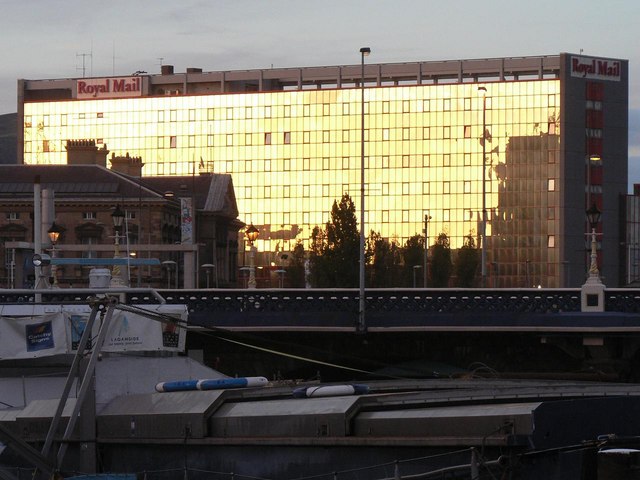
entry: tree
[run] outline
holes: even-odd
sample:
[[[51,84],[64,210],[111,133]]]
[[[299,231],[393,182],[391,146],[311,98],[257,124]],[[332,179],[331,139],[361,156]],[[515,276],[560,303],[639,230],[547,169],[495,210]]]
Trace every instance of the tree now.
[[[359,282],[359,265],[360,239],[355,212],[355,205],[348,194],[344,194],[339,203],[335,200],[331,211],[331,221],[326,223],[324,230],[316,226],[313,230],[310,257],[311,277],[313,286],[321,288],[334,287],[340,288],[357,286]]]
[[[329,283],[330,273],[326,271],[328,267],[328,263],[324,257],[327,248],[325,240],[325,231],[316,225],[312,232],[311,250],[309,254],[310,272],[310,280],[313,287],[321,287]]]
[[[398,281],[401,259],[401,254],[399,246],[395,240],[390,241],[384,238],[378,233],[371,231],[368,241],[368,253],[367,257],[371,260],[372,267],[371,278],[367,285],[375,288],[390,287],[398,286]]]
[[[429,271],[430,275],[431,286],[438,288],[443,288],[448,287],[448,283],[452,272],[452,264],[450,247],[450,243],[447,234],[442,232],[438,236],[436,242],[430,247],[431,253],[431,267]]]
[[[479,260],[478,253],[473,236],[470,234],[465,237],[463,246],[459,249],[455,263],[456,283],[458,287],[469,288],[474,286]]]
[[[420,265],[423,269],[424,262],[425,246],[425,239],[423,235],[415,234],[406,241],[401,253],[403,261],[403,271],[402,278],[403,280],[400,286],[408,287],[413,285],[414,266]],[[420,278],[424,278],[424,272],[421,272]],[[417,285],[424,285],[422,279]]]
[[[303,288],[306,286],[305,271],[305,265],[306,261],[304,247],[301,241],[299,239],[289,257],[290,261],[287,270],[287,274],[290,286],[294,288]]]

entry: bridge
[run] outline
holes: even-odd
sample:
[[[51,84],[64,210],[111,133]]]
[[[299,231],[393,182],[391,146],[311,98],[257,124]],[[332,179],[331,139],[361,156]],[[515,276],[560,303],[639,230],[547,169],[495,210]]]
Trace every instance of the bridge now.
[[[628,331],[640,328],[640,290],[620,289],[605,291],[605,311],[601,313],[581,312],[581,289],[512,289],[498,290],[476,289],[370,289],[365,292],[365,323],[368,331],[443,331],[488,329],[505,331],[578,330]],[[168,301],[189,304],[190,322],[194,325],[239,330],[259,331],[264,330],[351,331],[357,326],[360,291],[356,289],[297,289],[277,290],[180,291],[163,292]]]
[[[483,330],[496,331],[537,331],[631,332],[640,330],[640,289],[606,289],[604,297],[604,312],[581,312],[581,289],[542,289],[368,289],[365,293],[365,329],[370,332]],[[323,331],[346,332],[356,330],[358,318],[359,289],[203,289],[191,290],[122,288],[100,290],[106,293],[118,293],[124,302],[130,304],[154,304],[163,302],[188,305],[190,325],[236,331]],[[50,289],[38,291],[42,302],[57,304],[84,302],[87,297],[96,293],[97,289]],[[0,290],[0,304],[33,303],[37,294],[32,290]]]
[[[349,365],[351,371],[373,371],[406,362],[427,361],[467,366],[480,363],[495,371],[531,371],[535,370],[571,372],[574,377],[585,372],[614,379],[640,381],[640,289],[605,289],[603,312],[581,312],[581,289],[366,289],[365,331],[358,330],[359,289],[251,289],[155,290],[133,289],[109,290],[122,296],[121,301],[131,304],[179,303],[188,305],[190,326],[195,329],[187,338],[189,351],[201,351],[204,362],[216,366],[220,360],[232,365],[239,375],[259,374],[269,376],[274,372],[290,375],[310,376],[317,371],[331,379],[340,366]],[[97,291],[88,289],[54,289],[41,292],[41,302],[54,304],[82,302]],[[1,290],[0,303],[32,303],[35,295],[33,290]],[[301,368],[302,358],[312,357],[311,365]]]

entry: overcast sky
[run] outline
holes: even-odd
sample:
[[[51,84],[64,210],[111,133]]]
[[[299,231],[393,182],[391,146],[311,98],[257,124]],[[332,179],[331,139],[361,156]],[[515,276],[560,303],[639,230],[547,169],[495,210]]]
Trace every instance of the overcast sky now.
[[[16,112],[16,79],[33,79],[81,77],[84,69],[86,76],[127,75],[139,70],[158,74],[161,64],[173,64],[177,73],[194,66],[207,71],[220,70],[348,64],[360,63],[359,48],[368,45],[373,51],[367,62],[396,62],[559,54],[565,52],[628,59],[630,63],[630,102],[629,123],[630,182],[640,182],[640,56],[638,29],[640,18],[640,0],[540,0],[533,2],[518,0],[388,0],[295,0],[9,0],[0,0],[0,23],[3,48],[0,75],[0,114]]]

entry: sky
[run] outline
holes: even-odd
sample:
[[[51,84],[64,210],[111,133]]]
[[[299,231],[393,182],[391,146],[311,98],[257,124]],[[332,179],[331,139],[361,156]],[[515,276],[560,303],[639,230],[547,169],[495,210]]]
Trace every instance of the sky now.
[[[373,49],[367,63],[385,63],[540,55],[555,55],[562,52],[627,59],[630,63],[629,114],[629,184],[640,183],[640,52],[637,29],[640,18],[640,0],[539,0],[535,2],[519,0],[449,0],[326,0],[322,1],[288,0],[0,0],[0,34],[3,40],[3,65],[0,71],[0,114],[16,112],[16,79],[72,78],[86,76],[128,75],[137,71],[159,73],[161,64],[173,65],[177,73],[194,66],[207,71],[286,67],[357,64],[361,61],[359,47],[367,46]]]

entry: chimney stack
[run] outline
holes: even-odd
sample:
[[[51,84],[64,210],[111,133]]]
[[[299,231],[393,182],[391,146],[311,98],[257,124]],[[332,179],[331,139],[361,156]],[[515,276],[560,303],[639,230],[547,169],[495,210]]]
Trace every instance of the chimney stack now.
[[[81,165],[92,164],[99,165],[106,168],[106,158],[109,152],[107,149],[106,145],[102,148],[97,147],[95,140],[91,139],[92,140],[67,140],[66,148],[67,152],[67,165]]]
[[[112,170],[127,175],[135,177],[142,177],[141,172],[144,165],[142,161],[141,157],[131,157],[128,152],[125,156],[116,156],[113,153],[110,160]]]

